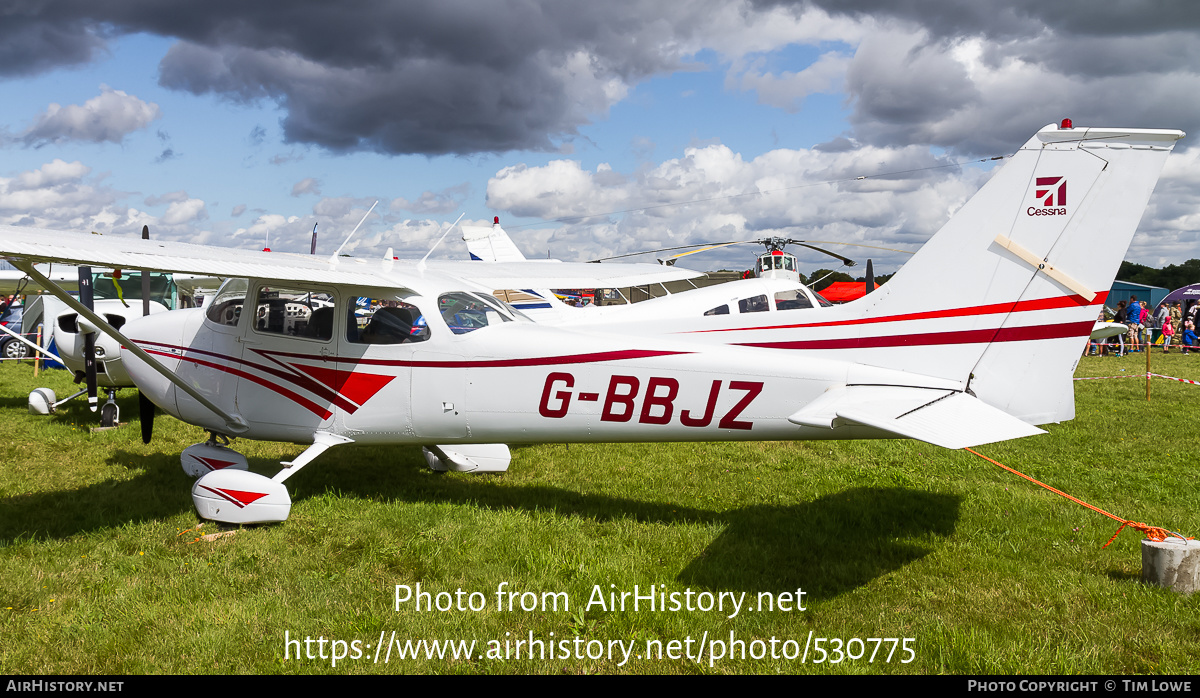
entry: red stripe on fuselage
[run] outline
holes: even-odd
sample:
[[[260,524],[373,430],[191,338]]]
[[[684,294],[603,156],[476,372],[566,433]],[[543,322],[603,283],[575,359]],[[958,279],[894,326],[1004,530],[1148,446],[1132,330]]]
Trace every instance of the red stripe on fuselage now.
[[[138,345],[152,345],[172,349],[180,350],[189,354],[198,354],[250,367],[291,383],[324,399],[351,413],[358,407],[311,377],[291,371],[283,370],[251,361],[214,352],[164,343],[141,340],[134,340]],[[197,359],[171,354],[162,355],[200,363]],[[266,355],[272,362],[287,369],[292,367]],[[265,352],[253,349],[257,353],[265,356]],[[312,359],[313,355],[302,355]],[[202,365],[212,366],[206,363]]]
[[[619,350],[587,354],[515,359],[485,359],[454,361],[431,361],[359,358],[355,357],[328,357],[328,361],[346,363],[417,368],[498,368],[563,365],[658,357],[686,354],[692,352],[644,350]],[[296,353],[272,352],[277,356],[296,358],[312,358],[310,354]]]
[[[168,352],[147,349],[147,354],[153,354],[185,361],[231,374],[249,380],[283,396],[324,419],[328,419],[333,415],[328,409],[320,406],[308,399],[256,375],[231,367],[191,357],[181,357]]]
[[[351,415],[360,407],[333,393],[308,375],[297,375],[250,361],[213,352],[159,342],[140,340],[132,340],[148,353],[189,362],[245,378],[285,397],[324,419],[328,419],[333,415],[329,410],[287,389],[251,373],[194,357],[144,347],[153,346],[182,351],[186,354],[201,354],[251,367],[297,385],[332,402]],[[620,350],[590,354],[521,359],[505,359],[462,361],[429,361],[370,359],[358,357],[320,357],[323,361],[382,366],[433,368],[499,368],[529,366],[575,364],[675,355],[688,352],[641,350]],[[315,359],[315,355],[307,353],[277,352],[254,349],[256,353],[277,364],[300,370],[297,366],[279,361],[276,357]],[[392,377],[380,377],[385,385]],[[373,387],[377,390],[382,388],[383,384]]]
[[[745,343],[738,345],[766,348],[789,349],[838,349],[944,345],[998,342],[1027,341],[1087,336],[1095,325],[1093,321],[1066,324],[984,329],[931,333],[835,339]]]

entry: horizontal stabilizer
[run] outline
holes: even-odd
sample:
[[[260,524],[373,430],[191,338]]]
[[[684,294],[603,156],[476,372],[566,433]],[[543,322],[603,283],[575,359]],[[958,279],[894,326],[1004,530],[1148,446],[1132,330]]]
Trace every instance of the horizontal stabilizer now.
[[[1124,324],[1112,322],[1096,322],[1091,333],[1090,338],[1093,340],[1103,339],[1123,334],[1128,330],[1128,326]]]
[[[899,386],[845,386],[830,391],[789,418],[791,422],[805,426],[832,428],[851,425],[867,426],[907,438],[912,438],[950,449],[957,449],[1044,433],[1041,429],[1028,424],[963,392]]]

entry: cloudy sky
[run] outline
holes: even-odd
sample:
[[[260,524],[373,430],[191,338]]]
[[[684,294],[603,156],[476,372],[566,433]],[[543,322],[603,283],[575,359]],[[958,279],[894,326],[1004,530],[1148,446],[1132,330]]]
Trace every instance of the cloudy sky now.
[[[356,255],[422,255],[456,218],[482,225],[497,215],[528,256],[583,260],[656,247],[774,235],[917,249],[991,174],[991,156],[1011,154],[1039,127],[1069,116],[1078,125],[1180,128],[1189,132],[1171,158],[1127,259],[1158,267],[1200,255],[1200,4],[1187,0],[1009,0],[1003,3],[938,0],[679,1],[459,0],[354,1],[296,0],[286,3],[45,0],[7,3],[0,25],[0,223],[134,235],[147,223],[156,237],[307,253],[313,223],[320,223],[319,250],[331,254],[375,200],[380,203],[346,249]],[[749,268],[756,249],[734,248],[688,261],[698,269]],[[840,248],[887,273],[903,262],[903,254]],[[465,246],[451,233],[437,255],[465,258]],[[817,253],[800,254],[810,268],[830,265]]]

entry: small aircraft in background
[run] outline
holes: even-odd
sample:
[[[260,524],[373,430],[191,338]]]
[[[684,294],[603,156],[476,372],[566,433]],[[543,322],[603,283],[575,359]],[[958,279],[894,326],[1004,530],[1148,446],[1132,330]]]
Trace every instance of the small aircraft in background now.
[[[623,287],[695,274],[675,267],[560,263],[547,261],[469,262],[373,260],[241,252],[187,244],[106,238],[0,226],[0,253],[122,346],[122,360],[147,402],[209,432],[210,469],[192,485],[193,502],[203,518],[233,523],[284,521],[292,504],[284,482],[328,449],[350,443],[422,445],[430,463],[483,472],[507,469],[510,443],[914,438],[951,449],[1044,433],[1037,426],[1074,417],[1072,372],[1168,155],[1182,131],[1072,127],[1066,122],[1041,128],[884,287],[859,300],[833,307],[782,307],[779,295],[762,293],[768,311],[698,312],[573,326],[537,324],[492,295],[495,288]],[[154,314],[116,328],[46,279],[32,265],[48,260],[122,268],[211,274],[229,278],[206,308]],[[245,459],[222,443],[237,436],[309,445],[272,478],[247,471]],[[311,313],[301,332],[286,332],[288,304],[303,304]],[[143,437],[148,439],[154,408],[142,411]]]
[[[115,427],[119,421],[119,408],[114,397],[118,389],[136,387],[122,365],[119,344],[110,337],[100,334],[66,304],[52,296],[30,297],[23,317],[26,328],[43,325],[42,345],[49,359],[60,361],[85,387],[60,401],[50,388],[37,388],[29,394],[30,413],[48,415],[70,400],[87,394],[90,410],[97,411],[99,389],[105,389],[107,401],[99,408],[102,428]],[[132,271],[124,273],[119,269],[94,270],[86,266],[63,268],[41,271],[55,286],[77,296],[83,304],[106,319],[109,324],[118,328],[131,319],[154,313],[194,306],[196,294],[218,287],[222,279],[211,276]],[[18,293],[27,290],[30,276],[23,272],[0,271],[0,292]],[[149,239],[149,226],[143,226],[142,239]],[[43,349],[32,345],[22,355]]]

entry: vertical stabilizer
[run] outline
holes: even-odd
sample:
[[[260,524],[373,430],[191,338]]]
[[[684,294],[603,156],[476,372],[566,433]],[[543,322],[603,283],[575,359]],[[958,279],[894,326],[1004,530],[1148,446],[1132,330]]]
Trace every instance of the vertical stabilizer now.
[[[500,225],[497,218],[496,222],[490,227],[474,226],[462,226],[462,236],[472,260],[480,261],[499,262],[524,261],[526,258],[515,245]]]
[[[1174,130],[1049,127],[1033,136],[886,285],[853,305],[872,318],[895,316],[906,319],[913,342],[926,352],[925,372],[969,382],[970,389],[982,400],[1035,425],[1073,417],[1072,373],[1170,151],[1183,132]]]

